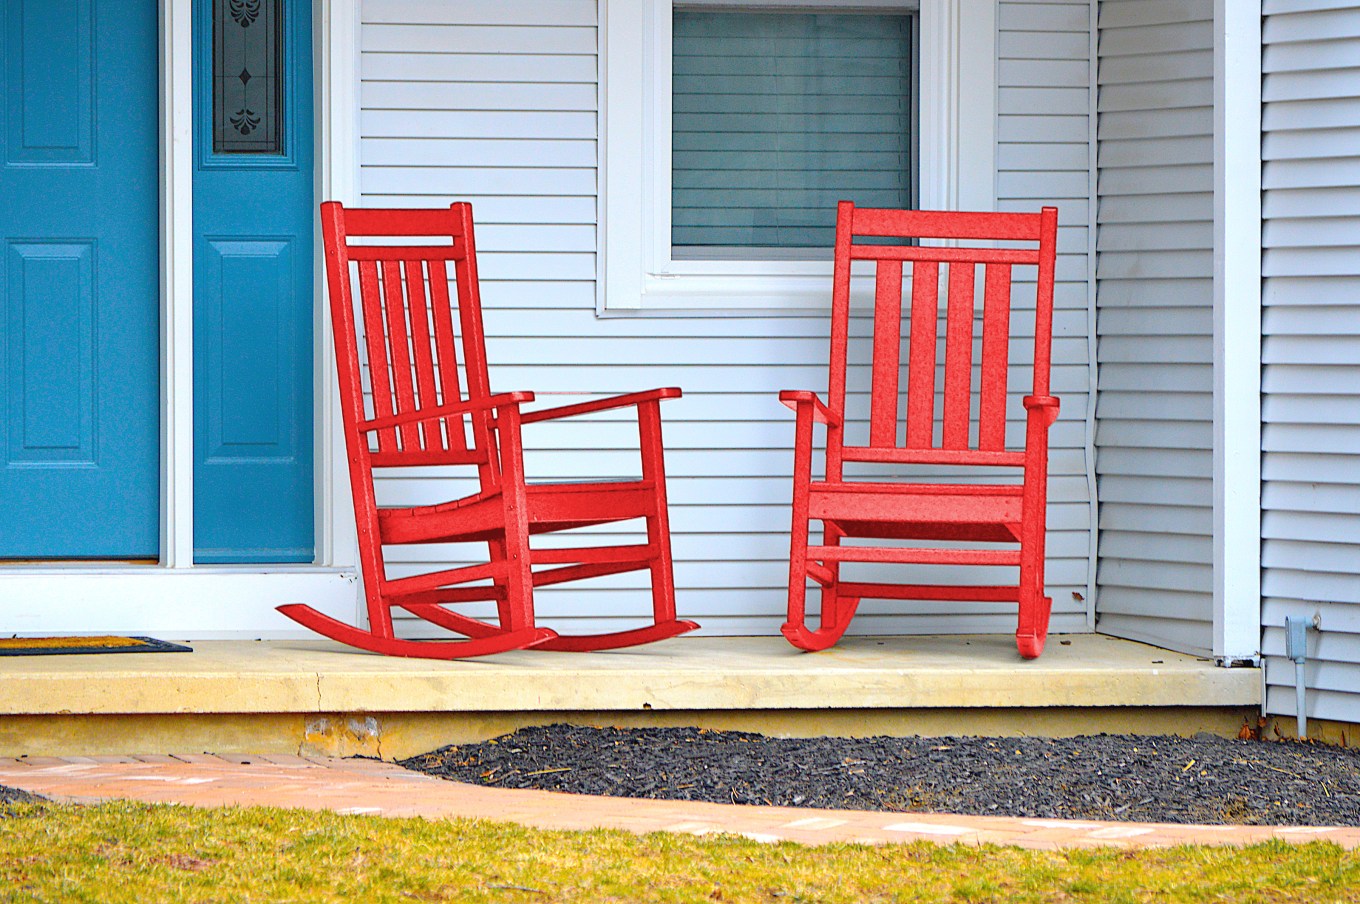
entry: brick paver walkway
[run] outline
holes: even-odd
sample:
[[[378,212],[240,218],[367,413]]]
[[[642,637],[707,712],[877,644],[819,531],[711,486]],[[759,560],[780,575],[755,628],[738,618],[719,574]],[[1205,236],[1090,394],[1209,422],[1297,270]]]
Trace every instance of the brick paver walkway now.
[[[1246,844],[1276,838],[1292,841],[1328,839],[1350,849],[1360,848],[1360,827],[1197,826],[762,807],[598,797],[525,790],[493,789],[436,779],[373,760],[233,755],[165,755],[161,756],[0,759],[0,783],[58,799],[82,802],[121,799],[200,806],[269,805],[382,816],[463,817],[508,821],[541,828],[578,830],[601,827],[639,832],[732,833],[763,841],[787,840],[811,845],[843,841],[876,844],[924,839],[942,842],[991,843],[1037,848],[1113,846],[1152,847],[1185,843]]]

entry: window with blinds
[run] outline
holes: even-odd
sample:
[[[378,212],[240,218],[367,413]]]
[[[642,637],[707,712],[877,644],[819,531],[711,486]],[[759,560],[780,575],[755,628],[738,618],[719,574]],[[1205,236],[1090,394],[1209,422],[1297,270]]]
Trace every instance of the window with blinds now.
[[[812,257],[833,247],[836,203],[844,198],[865,206],[906,208],[914,206],[916,173],[915,14],[843,13],[707,8],[675,8],[673,21],[672,254],[675,259],[739,259]]]

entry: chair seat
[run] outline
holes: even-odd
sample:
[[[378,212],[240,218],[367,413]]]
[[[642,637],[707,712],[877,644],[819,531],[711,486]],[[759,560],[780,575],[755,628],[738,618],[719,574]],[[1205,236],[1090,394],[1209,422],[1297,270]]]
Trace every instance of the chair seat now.
[[[655,507],[655,484],[646,480],[608,480],[570,483],[528,484],[526,488],[530,534],[543,533],[643,517]],[[496,490],[434,505],[379,509],[378,517],[381,542],[386,544],[460,542],[486,541],[503,533],[505,520],[502,490]]]
[[[809,516],[833,524],[847,536],[864,538],[966,540],[982,542],[1015,542],[1019,540],[1023,486],[1018,484],[986,485],[924,484],[898,484],[859,482],[814,482],[810,485]]]

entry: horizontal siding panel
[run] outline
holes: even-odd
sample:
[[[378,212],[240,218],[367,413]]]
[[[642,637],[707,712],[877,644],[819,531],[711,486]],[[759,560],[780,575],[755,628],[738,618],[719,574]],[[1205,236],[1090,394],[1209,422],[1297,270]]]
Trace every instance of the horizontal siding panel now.
[[[1097,268],[1097,280],[1104,281],[1147,278],[1156,280],[1183,279],[1197,280],[1204,277],[1207,268],[1212,268],[1212,252],[1208,250],[1172,251],[1166,250],[1155,252],[1121,252],[1105,251],[1099,257]]]
[[[1017,143],[1083,142],[1088,140],[1088,125],[1086,116],[1044,116],[1016,114],[998,118],[997,139],[1000,144]],[[999,204],[1006,199],[998,198]],[[1075,218],[1078,222],[1083,218]]]
[[[483,25],[522,26],[547,19],[558,25],[594,28],[596,21],[596,0],[498,0],[494,3],[432,3],[427,0],[363,0],[363,17],[365,22],[378,24],[433,25]]]
[[[1192,162],[1176,161],[1164,158],[1159,162],[1136,166],[1118,166],[1107,169],[1102,166],[1098,182],[1098,189],[1102,197],[1114,195],[1152,195],[1159,196],[1183,194],[1202,194],[1207,186],[1212,186],[1212,164]]]
[[[1360,8],[1350,7],[1301,12],[1290,14],[1285,13],[1268,16],[1263,22],[1263,43],[1270,45],[1304,42],[1310,43],[1321,38],[1360,38]]]
[[[1145,307],[1135,308],[1107,307],[1100,310],[1097,317],[1098,330],[1103,334],[1108,333],[1112,342],[1125,337],[1136,338],[1141,337],[1194,336],[1213,337],[1213,323],[1212,310],[1205,305],[1211,303],[1211,296],[1206,293],[1201,296],[1201,305],[1164,308]]]
[[[1199,0],[1113,0],[1105,0],[1100,3],[1098,25],[1102,29],[1110,29],[1157,25],[1174,25],[1188,22],[1205,21],[1205,5]],[[1212,8],[1210,8],[1208,22],[1212,23]]]
[[[1313,719],[1327,719],[1342,722],[1355,723],[1360,722],[1360,705],[1354,692],[1314,692],[1309,694],[1306,703],[1308,716]],[[1294,688],[1290,685],[1286,687],[1271,686],[1266,689],[1265,711],[1272,714],[1292,716],[1296,705]]]
[[[1346,419],[1353,422],[1360,421],[1360,396],[1352,396],[1348,399],[1337,398],[1338,394],[1321,395],[1289,394],[1269,394],[1263,401],[1263,422],[1275,424],[1291,424],[1328,423],[1336,420],[1338,405],[1355,405],[1356,414]]]
[[[1099,83],[1128,85],[1144,82],[1174,81],[1190,78],[1213,79],[1213,56],[1211,48],[1167,52],[1156,52],[1138,55],[1103,58],[1099,68]]]
[[[1212,509],[1205,507],[1139,504],[1133,505],[1101,505],[1100,530],[1124,530],[1142,533],[1160,532],[1167,535],[1168,542],[1175,542],[1175,535],[1206,535],[1212,532]],[[1117,560],[1102,558],[1100,567],[1117,567]],[[1208,592],[1207,582],[1202,589]]]
[[[1312,392],[1321,395],[1339,395],[1352,396],[1360,393],[1360,376],[1354,367],[1314,365],[1298,367],[1279,364],[1266,367],[1263,379],[1263,387],[1267,393],[1280,392],[1293,393]],[[1338,412],[1344,412],[1345,408],[1340,408]]]
[[[1161,477],[1154,480],[1129,475],[1116,474],[1104,476],[1101,482],[1101,500],[1112,503],[1143,504],[1167,504],[1198,507],[1212,507],[1212,486],[1206,486],[1204,481],[1188,478]]]
[[[1193,564],[1201,564],[1212,560],[1212,538],[1200,535],[1181,535],[1177,544],[1168,544],[1163,533],[1141,533],[1129,531],[1111,531],[1101,537],[1102,557],[1129,561],[1160,562],[1179,562]],[[1104,494],[1105,481],[1101,487]]]
[[[395,82],[369,82],[362,84],[359,100],[365,109],[419,111],[451,110],[542,111],[587,111],[594,115],[596,86],[592,84],[572,83],[550,84],[501,84],[495,92],[488,92],[484,85],[452,82],[429,83],[421,92],[412,92],[408,85]]]
[[[474,140],[447,139],[367,138],[361,144],[360,153],[367,167],[436,167],[484,169],[489,168],[532,168],[550,158],[560,166],[572,168],[594,168],[597,155],[595,140],[490,139]],[[482,207],[477,207],[478,223],[482,222]],[[593,207],[589,222],[593,224]]]
[[[1151,399],[1147,392],[1103,389],[1099,395],[1097,418],[1116,420],[1128,419],[1180,421],[1212,420],[1212,394],[1207,392],[1166,394]]]
[[[1054,3],[999,3],[998,8],[998,28],[1004,32],[1045,32],[1049,33],[1062,32],[1079,34],[1084,37],[1089,34],[1090,22],[1090,10],[1085,4],[1077,3],[1062,4]]]
[[[385,53],[367,52],[361,55],[360,71],[363,82],[394,81],[413,86],[426,82],[454,81],[472,83],[485,83],[488,91],[494,91],[498,86],[515,84],[596,83],[597,61],[593,52],[574,55],[498,52],[481,47],[478,52],[413,54],[398,51]]]
[[[1332,484],[1345,484],[1353,481],[1356,469],[1360,467],[1360,459],[1354,454],[1331,455],[1313,452],[1295,453],[1285,453],[1277,452],[1265,457],[1263,464],[1263,476],[1266,481],[1284,480],[1289,481],[1309,481]]]
[[[1262,115],[1264,131],[1343,128],[1355,125],[1355,104],[1352,98],[1314,99],[1292,102],[1277,102],[1264,105]]]
[[[1355,98],[1360,91],[1356,83],[1357,72],[1356,61],[1351,60],[1351,66],[1298,72],[1273,72],[1265,82],[1262,100],[1268,102],[1321,99],[1326,98]]]
[[[1032,59],[1086,59],[1089,55],[1089,34],[1087,30],[1077,31],[1021,31],[1001,29],[997,36],[998,57],[1003,60]],[[1018,4],[1028,10],[1040,4]]]
[[[1177,136],[1212,135],[1212,122],[1205,120],[1206,110],[1202,108],[1185,108],[1160,112],[1154,117],[1143,111],[1131,112],[1117,112],[1105,114],[1100,117],[1100,140],[1138,139],[1153,134],[1164,136]]]
[[[1103,114],[1107,113],[1141,111],[1155,111],[1159,113],[1169,109],[1213,106],[1213,87],[1212,80],[1197,79],[1189,81],[1145,82],[1125,85],[1111,84],[1103,86],[1099,92],[1098,111]]]
[[[1304,130],[1296,131],[1280,131],[1271,133],[1262,141],[1262,157],[1268,163],[1287,160],[1353,157],[1360,146],[1360,128],[1337,128],[1318,132]],[[1354,73],[1351,78],[1360,78],[1360,73]]]
[[[1211,655],[1213,638],[1212,625],[1199,620],[1144,616],[1129,617],[1115,612],[1099,614],[1096,621],[1096,631],[1114,636],[1207,657]],[[1167,643],[1167,638],[1176,638],[1176,643],[1174,647]],[[1111,596],[1119,596],[1118,592],[1111,592]]]
[[[1172,451],[1141,448],[1102,447],[1097,457],[1098,473],[1142,476],[1157,479],[1164,477],[1185,477],[1209,480],[1212,473],[1212,456],[1210,450],[1176,450]]]
[[[1088,61],[1084,59],[1063,60],[1059,59],[1045,59],[1023,60],[1001,59],[998,64],[998,80],[1000,84],[1013,85],[1035,84],[1066,88],[1089,88],[1090,68]]]
[[[1151,273],[1148,277],[1136,280],[1104,280],[1097,296],[1097,308],[1102,311],[1120,307],[1142,307],[1164,309],[1171,307],[1193,307],[1202,305],[1212,292],[1212,277],[1203,275],[1192,278],[1164,278]]]
[[[557,139],[595,140],[597,131],[595,114],[590,112],[458,111],[429,111],[419,116],[400,111],[382,110],[363,110],[359,118],[361,137],[444,138],[455,136],[493,136],[506,139],[551,136]]]
[[[1112,143],[1102,149],[1100,159],[1102,169],[1112,169],[1129,167],[1166,166],[1169,159],[1186,163],[1213,163],[1213,138],[1209,135],[1191,136],[1165,137],[1152,136],[1141,140],[1130,140]],[[1102,211],[1108,200],[1117,200],[1117,198],[1102,198]],[[1212,215],[1212,207],[1208,211],[1200,213]]]
[[[1213,250],[1212,224],[1195,222],[1175,224],[1102,224],[1098,235],[1097,252],[1129,253],[1198,250]]]
[[[1337,36],[1335,40],[1324,34],[1308,42],[1266,44],[1263,48],[1263,72],[1268,75],[1281,72],[1305,71],[1354,65],[1354,52],[1349,39],[1344,36]]]
[[[1274,599],[1300,599],[1308,601],[1328,600],[1341,605],[1360,607],[1360,576],[1316,569],[1291,569],[1280,566],[1271,566],[1262,590]],[[1349,552],[1352,561],[1359,550],[1355,544],[1334,544],[1336,552]],[[1321,543],[1313,543],[1314,547],[1322,547]]]
[[[1213,47],[1213,24],[1211,16],[1207,21],[1198,17],[1193,20],[1128,28],[1101,28],[1099,44],[1099,54],[1102,59],[1131,55],[1141,55],[1151,51],[1173,53],[1179,51],[1196,50]],[[1101,0],[1102,7],[1108,4],[1109,0]],[[1202,10],[1204,3],[1194,4]]]
[[[1102,224],[1134,223],[1139,224],[1158,224],[1188,222],[1207,224],[1212,214],[1212,194],[1203,192],[1150,197],[1137,195],[1129,196],[1113,195],[1102,197],[1098,215]],[[1128,154],[1141,153],[1135,147]]]
[[[509,27],[467,25],[411,24],[386,24],[369,22],[362,27],[360,44],[362,52],[438,53],[498,52],[548,54],[594,54],[596,44],[596,30],[592,27],[559,25],[549,26],[520,25]]]

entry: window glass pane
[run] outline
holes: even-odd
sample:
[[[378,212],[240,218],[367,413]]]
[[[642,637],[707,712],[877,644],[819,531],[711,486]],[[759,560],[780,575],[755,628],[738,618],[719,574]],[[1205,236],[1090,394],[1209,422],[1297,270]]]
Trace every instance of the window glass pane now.
[[[215,153],[280,154],[284,152],[282,118],[283,111],[282,0],[213,0],[213,144]]]
[[[911,207],[916,166],[913,133],[913,16],[717,10],[679,8],[674,12],[672,239],[676,257],[722,257],[721,249],[830,248],[834,242],[835,203],[844,198],[868,207]]]

